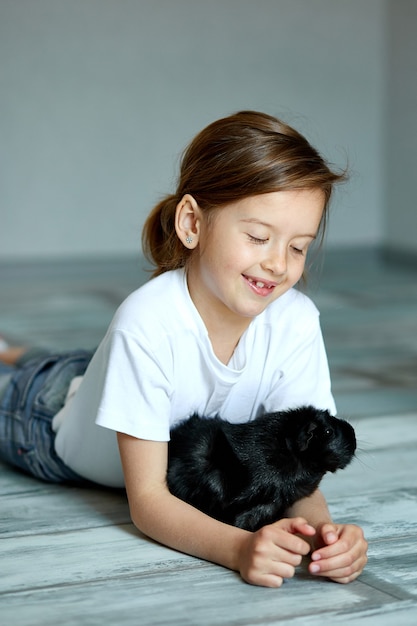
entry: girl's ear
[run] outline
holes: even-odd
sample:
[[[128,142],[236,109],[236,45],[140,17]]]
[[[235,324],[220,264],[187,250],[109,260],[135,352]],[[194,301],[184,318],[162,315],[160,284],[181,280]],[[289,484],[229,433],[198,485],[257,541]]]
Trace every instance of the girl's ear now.
[[[175,226],[176,232],[183,245],[189,249],[194,249],[198,245],[200,233],[202,216],[201,210],[193,196],[186,193],[176,207]]]

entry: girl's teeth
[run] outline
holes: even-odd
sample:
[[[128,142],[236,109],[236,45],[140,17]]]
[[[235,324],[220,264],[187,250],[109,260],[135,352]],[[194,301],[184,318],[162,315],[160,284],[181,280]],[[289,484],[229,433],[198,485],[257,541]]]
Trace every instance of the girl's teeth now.
[[[256,281],[253,279],[248,277],[249,282],[256,285],[257,287],[262,288],[266,287],[271,288],[267,285],[261,281]]]

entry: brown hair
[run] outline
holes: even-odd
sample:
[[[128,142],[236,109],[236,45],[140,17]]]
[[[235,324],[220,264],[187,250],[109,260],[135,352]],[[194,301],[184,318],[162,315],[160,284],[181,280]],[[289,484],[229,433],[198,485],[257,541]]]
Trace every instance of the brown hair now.
[[[166,197],[154,207],[146,220],[142,235],[143,254],[156,266],[154,277],[168,270],[184,267],[193,252],[184,246],[177,236],[175,228],[175,214],[177,205],[185,194],[191,194],[203,212],[210,213],[224,205],[250,196],[285,190],[318,188],[324,193],[325,205],[321,226],[322,236],[325,230],[329,203],[334,184],[343,180],[346,174],[333,172],[321,156],[300,133],[278,119],[266,114],[254,111],[242,111],[228,117],[215,121],[200,132],[191,142],[184,152],[181,162],[179,179],[176,193]]]

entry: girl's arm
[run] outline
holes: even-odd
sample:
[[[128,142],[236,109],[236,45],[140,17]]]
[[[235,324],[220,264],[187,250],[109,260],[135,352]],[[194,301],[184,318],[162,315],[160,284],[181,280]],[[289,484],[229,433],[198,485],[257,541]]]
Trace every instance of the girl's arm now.
[[[239,571],[243,579],[250,583],[265,586],[280,587],[284,578],[292,577],[303,556],[309,553],[310,545],[298,535],[312,536],[316,531],[300,517],[282,520],[253,533],[217,521],[172,495],[168,489],[166,480],[168,444],[164,442],[145,441],[118,432],[118,440],[132,521],[141,532],[163,544],[188,554],[217,563],[230,569]]]
[[[316,533],[311,542],[313,549],[309,570],[311,574],[327,577],[339,583],[347,583],[357,578],[363,570],[367,562],[367,544],[362,529],[356,525],[336,524],[332,521],[325,498],[318,489],[310,497],[302,499],[293,505],[287,512],[289,516],[302,516],[316,529]]]

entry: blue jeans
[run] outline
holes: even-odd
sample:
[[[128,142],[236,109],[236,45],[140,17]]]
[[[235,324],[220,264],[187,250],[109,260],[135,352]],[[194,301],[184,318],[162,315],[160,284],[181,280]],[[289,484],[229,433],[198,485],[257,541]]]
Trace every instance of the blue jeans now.
[[[29,359],[24,357],[14,368],[0,364],[0,460],[7,462],[44,481],[55,482],[87,483],[88,482],[66,466],[56,453],[54,445],[55,434],[52,428],[52,419],[64,404],[69,385],[73,377],[84,374],[93,353],[82,351],[74,351],[64,355],[42,354]]]

